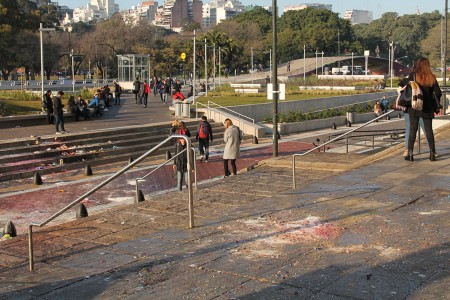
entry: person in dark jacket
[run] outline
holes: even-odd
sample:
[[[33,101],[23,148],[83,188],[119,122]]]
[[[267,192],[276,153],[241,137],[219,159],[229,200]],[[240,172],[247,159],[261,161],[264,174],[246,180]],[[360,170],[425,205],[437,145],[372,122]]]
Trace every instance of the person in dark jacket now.
[[[140,90],[141,84],[138,78],[137,77],[133,84],[133,94],[135,94],[135,99],[137,105],[138,102],[138,95]],[[139,104],[141,104],[140,102]]]
[[[212,129],[210,124],[207,120],[207,116],[202,116],[202,120],[199,124],[197,129],[196,140],[199,142],[198,147],[199,147],[200,161],[203,161],[203,157],[205,160],[205,162],[208,162],[209,154],[209,142],[213,140],[213,136]]]
[[[52,100],[53,100],[55,120],[56,134],[66,133],[65,129],[64,128],[64,118],[63,114],[64,114],[63,108],[64,106],[61,99],[65,92],[59,91],[56,96],[54,96]]]
[[[48,91],[44,94],[42,106],[45,111],[46,111],[48,124],[54,124],[53,119],[54,118],[53,113],[54,113],[53,109],[52,92],[51,90],[46,90]]]
[[[188,170],[192,172],[194,163],[193,153],[192,149],[188,149],[188,150],[179,155],[174,158],[174,162],[173,169],[177,171],[177,187],[178,191],[182,191],[183,177],[185,182],[186,187],[188,187],[188,181],[187,174]],[[180,153],[186,149],[187,144],[185,139],[179,139],[175,145],[175,155]],[[188,151],[191,158],[189,159],[192,163],[188,169]]]
[[[429,60],[426,58],[419,58],[415,64],[414,68],[414,72],[409,75],[409,80],[415,80],[420,87],[423,94],[423,107],[421,111],[416,110],[411,107],[406,108],[409,115],[410,126],[408,144],[408,153],[405,157],[405,160],[413,161],[413,150],[419,125],[419,118],[423,118],[425,132],[430,150],[430,154],[429,158],[431,162],[436,160],[436,153],[434,136],[432,126],[432,122],[435,112],[438,112],[440,107],[440,98],[442,94],[441,90],[434,74],[432,73]]]

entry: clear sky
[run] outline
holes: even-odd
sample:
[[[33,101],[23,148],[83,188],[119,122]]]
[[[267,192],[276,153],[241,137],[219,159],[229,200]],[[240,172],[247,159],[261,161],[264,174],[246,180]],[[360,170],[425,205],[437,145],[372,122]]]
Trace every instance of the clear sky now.
[[[323,0],[305,0],[307,1],[299,0],[277,0],[279,10],[281,13],[286,5],[293,5],[307,3],[313,3],[332,4],[332,11],[339,13],[342,18],[346,9],[350,9],[369,10],[373,12],[374,19],[378,18],[385,12],[396,12],[401,15],[406,14],[414,14],[418,8],[421,13],[426,12],[430,12],[436,10],[443,12],[445,8],[445,0]],[[84,6],[91,1],[89,0],[59,0],[59,5],[65,5],[71,8]],[[119,5],[120,9],[126,9],[143,1],[136,0],[114,0]],[[272,6],[272,0],[240,0],[244,5],[255,4],[266,6]],[[157,4],[162,5],[165,0],[159,0]],[[210,0],[202,0],[205,2],[210,2]]]

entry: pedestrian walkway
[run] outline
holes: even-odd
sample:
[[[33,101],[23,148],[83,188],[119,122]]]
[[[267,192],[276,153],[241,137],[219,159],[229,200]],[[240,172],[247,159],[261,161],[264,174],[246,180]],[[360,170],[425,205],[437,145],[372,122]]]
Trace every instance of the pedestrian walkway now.
[[[169,125],[173,119],[172,112],[161,101],[159,96],[149,95],[148,105],[145,109],[143,105],[136,105],[133,94],[123,94],[121,97],[121,105],[114,105],[100,117],[92,117],[90,121],[70,122],[66,122],[65,128],[69,133],[76,132],[86,132],[99,130],[108,128],[150,124],[162,122],[167,122]],[[0,133],[0,139],[9,139],[28,138],[30,135],[39,136],[55,135],[55,125],[46,125],[22,127],[18,123],[15,128],[4,130]]]
[[[152,196],[138,204],[118,206],[86,218],[39,230],[33,235],[36,264],[34,273],[28,272],[26,236],[20,236],[0,244],[0,298],[13,299],[33,298],[44,299],[90,299],[94,298],[115,299],[294,299],[447,299],[450,292],[449,212],[450,176],[447,170],[450,164],[450,129],[442,127],[436,136],[439,161],[430,162],[426,153],[415,156],[415,162],[405,161],[401,156],[403,146],[399,145],[372,156],[362,156],[359,164],[356,157],[343,154],[315,153],[303,159],[330,164],[354,164],[348,171],[317,170],[312,162],[298,173],[298,189],[292,189],[292,170],[283,166],[289,166],[291,157],[261,160],[250,170],[228,178],[206,182],[194,191],[195,229],[188,229],[187,192],[171,192]],[[123,187],[108,189],[106,194],[116,195]],[[292,148],[281,150],[289,152],[300,146],[290,141]]]

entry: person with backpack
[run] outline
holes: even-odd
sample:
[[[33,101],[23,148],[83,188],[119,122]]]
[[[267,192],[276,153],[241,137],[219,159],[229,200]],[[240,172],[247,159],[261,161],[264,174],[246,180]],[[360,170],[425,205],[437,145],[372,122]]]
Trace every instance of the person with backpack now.
[[[409,123],[408,152],[404,160],[413,161],[413,151],[420,119],[421,117],[423,120],[425,132],[430,151],[429,161],[436,161],[436,153],[434,135],[432,127],[432,122],[435,112],[438,112],[441,106],[439,98],[441,98],[442,92],[434,74],[432,73],[429,60],[426,58],[419,58],[414,65],[414,70],[408,77],[408,82],[402,82],[400,86],[405,85],[414,80],[420,88],[422,94],[420,98],[423,98],[423,106],[421,110],[415,109],[410,106],[406,108],[406,111],[409,116]]]
[[[122,93],[122,87],[115,81],[113,81],[114,87],[113,96],[115,100],[115,105],[120,105],[120,97]]]
[[[210,124],[207,120],[207,116],[202,116],[202,120],[199,124],[197,130],[196,139],[199,143],[198,147],[199,147],[200,161],[203,161],[203,158],[205,158],[205,162],[208,162],[209,154],[209,142],[213,140],[213,136],[212,129]]]
[[[42,108],[46,111],[48,124],[51,125],[53,125],[54,124],[53,119],[54,118],[53,113],[54,113],[53,109],[52,92],[51,90],[47,90],[47,91],[44,95],[42,103]]]

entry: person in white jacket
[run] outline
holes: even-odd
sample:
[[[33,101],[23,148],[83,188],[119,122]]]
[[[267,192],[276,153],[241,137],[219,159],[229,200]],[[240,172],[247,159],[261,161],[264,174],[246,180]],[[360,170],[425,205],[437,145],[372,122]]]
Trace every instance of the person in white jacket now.
[[[233,125],[231,120],[227,118],[224,122],[225,127],[227,128],[224,133],[224,137],[225,147],[223,155],[224,169],[224,177],[228,177],[231,174],[228,167],[228,161],[231,161],[232,173],[235,176],[237,172],[236,165],[236,160],[239,156],[240,152],[241,134],[239,127]]]

